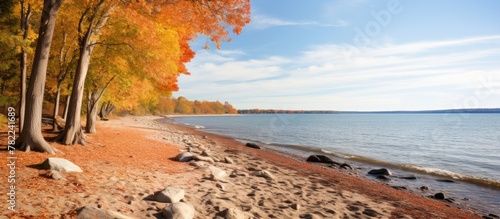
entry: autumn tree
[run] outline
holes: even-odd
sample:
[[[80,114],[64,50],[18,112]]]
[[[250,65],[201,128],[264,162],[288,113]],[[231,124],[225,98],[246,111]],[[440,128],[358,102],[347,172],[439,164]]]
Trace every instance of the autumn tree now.
[[[22,150],[30,151],[31,150],[47,152],[52,154],[56,152],[45,140],[42,135],[41,128],[42,110],[42,106],[44,94],[44,89],[46,78],[46,74],[52,40],[52,36],[54,31],[58,11],[62,3],[62,0],[44,0],[38,36],[33,63],[32,70],[27,90],[26,101],[26,110],[24,116],[24,126],[21,134],[16,143],[16,148]]]
[[[239,34],[243,26],[247,24],[250,20],[250,4],[249,0],[232,1],[226,0],[199,0],[195,1],[189,0],[184,0],[175,2],[153,1],[149,1],[138,6],[140,9],[147,12],[165,27],[166,32],[173,30],[172,34],[177,34],[181,50],[186,54],[179,54],[181,58],[185,55],[189,59],[191,50],[189,47],[188,42],[200,34],[207,35],[219,48],[221,42],[229,40],[227,28],[232,28],[234,33]],[[73,85],[73,89],[70,102],[70,109],[65,129],[58,138],[63,144],[85,143],[84,136],[80,126],[80,115],[84,85],[93,49],[98,43],[97,39],[102,29],[108,20],[111,13],[118,5],[118,2],[112,1],[101,0],[95,3],[91,2],[83,12],[78,27],[80,36],[79,41],[80,51],[80,55]],[[149,81],[156,83],[155,87],[159,87],[163,86],[169,89],[176,87],[176,74],[166,74],[150,75],[148,76],[154,79]],[[186,71],[183,61],[174,63],[178,66],[176,73]],[[123,9],[131,9],[134,3],[124,4]],[[155,33],[154,29],[143,30],[148,34]]]

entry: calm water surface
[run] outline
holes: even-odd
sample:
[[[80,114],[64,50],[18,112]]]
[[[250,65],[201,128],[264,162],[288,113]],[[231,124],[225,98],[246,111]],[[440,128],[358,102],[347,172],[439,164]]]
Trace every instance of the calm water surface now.
[[[199,127],[208,132],[229,136],[239,139],[264,143],[300,155],[308,155],[320,149],[324,152],[351,160],[366,162],[399,168],[417,173],[431,174],[463,181],[480,186],[477,196],[484,196],[490,207],[500,207],[500,149],[500,114],[255,114],[251,115],[194,117],[176,117],[174,122]],[[486,187],[493,190],[482,190]]]

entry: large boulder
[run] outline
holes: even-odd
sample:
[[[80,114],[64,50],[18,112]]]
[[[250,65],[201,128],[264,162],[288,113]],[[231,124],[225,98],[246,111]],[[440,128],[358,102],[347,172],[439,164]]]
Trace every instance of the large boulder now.
[[[373,169],[368,172],[368,174],[378,175],[382,175],[391,176],[392,174],[389,170],[385,168],[380,168],[382,169]]]
[[[192,160],[193,158],[193,154],[189,152],[182,152],[178,154],[175,158],[176,161],[183,162],[188,162]]]
[[[184,198],[185,192],[184,190],[177,187],[166,187],[165,189],[160,192],[156,194],[156,201],[160,202],[169,203],[176,203],[180,201],[180,200]]]
[[[163,216],[167,219],[190,219],[194,218],[195,209],[194,208],[191,204],[182,202],[178,202],[166,207],[162,210],[162,212]]]
[[[47,158],[41,165],[42,168],[45,169],[53,170],[61,172],[83,172],[83,171],[80,167],[65,159],[61,158],[56,158],[52,157],[54,158]]]
[[[134,219],[131,217],[129,217],[121,214],[117,212],[111,211],[89,206],[86,206],[81,208],[77,211],[77,215],[76,218],[79,219],[93,219],[97,218],[102,219]]]

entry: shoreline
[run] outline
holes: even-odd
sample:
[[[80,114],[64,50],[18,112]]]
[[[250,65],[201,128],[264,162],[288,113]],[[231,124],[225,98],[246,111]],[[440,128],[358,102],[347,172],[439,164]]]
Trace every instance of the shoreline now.
[[[383,185],[395,188],[409,191],[418,195],[429,197],[434,195],[434,193],[444,192],[449,199],[447,205],[452,203],[461,208],[470,210],[479,214],[498,214],[499,212],[492,212],[492,209],[497,208],[495,198],[489,192],[500,193],[500,188],[497,183],[493,185],[482,182],[477,182],[478,179],[474,178],[457,179],[450,176],[418,169],[403,165],[390,163],[360,156],[325,150],[317,148],[313,150],[304,150],[305,146],[292,145],[291,151],[286,145],[264,143],[251,139],[237,138],[218,133],[211,133],[239,141],[243,145],[248,142],[255,143],[273,153],[286,156],[297,161],[306,163],[308,156],[317,154],[329,156],[337,162],[344,163],[348,163],[356,170],[349,172],[337,166],[336,171],[340,171],[346,174],[354,174],[362,177],[367,180]],[[393,176],[381,179],[366,173],[370,170],[375,168],[386,168],[393,172]],[[173,123],[172,120],[164,122],[165,123],[183,127],[204,133],[208,133],[204,127],[200,128],[191,124]],[[326,168],[336,168],[329,165],[314,163],[309,163],[315,165],[319,165]],[[477,195],[483,195],[481,199],[477,201]],[[421,190],[422,185],[428,188],[428,190]],[[406,177],[416,177],[416,179],[403,179]],[[342,156],[356,156],[353,158],[346,158]],[[470,196],[472,193],[476,196]]]
[[[111,121],[98,121],[98,134],[88,135],[89,144],[85,146],[65,146],[54,143],[50,143],[62,152],[53,156],[46,154],[17,152],[19,165],[17,170],[19,179],[17,195],[18,200],[17,213],[8,215],[14,218],[51,218],[55,216],[69,218],[74,218],[77,209],[86,206],[100,206],[104,209],[117,212],[135,218],[161,218],[161,209],[169,205],[152,201],[148,197],[168,186],[177,186],[187,191],[185,201],[191,203],[196,211],[195,218],[213,218],[226,209],[236,209],[245,215],[252,215],[258,218],[342,218],[346,217],[365,218],[481,218],[476,213],[461,210],[452,204],[448,204],[417,195],[407,191],[397,190],[375,182],[320,166],[312,165],[266,150],[258,150],[246,147],[240,142],[228,137],[207,133],[184,126],[155,122],[162,117],[129,117]],[[48,157],[59,157],[67,159],[82,167],[84,173],[61,173],[67,180],[54,180],[48,175],[47,171],[31,167],[40,163]],[[204,148],[212,158],[217,158],[218,162],[210,163],[198,161],[187,164],[171,160],[180,152],[189,146],[199,151]],[[213,165],[228,173],[224,180],[216,181],[207,178],[207,167]],[[253,175],[255,173],[264,170],[272,174],[273,180]],[[0,168],[3,178],[7,173],[7,166],[3,164]],[[222,161],[226,158],[233,160],[233,165]],[[54,134],[49,133],[45,136],[51,138]],[[2,146],[5,139],[2,132]],[[2,183],[2,192],[6,189]]]

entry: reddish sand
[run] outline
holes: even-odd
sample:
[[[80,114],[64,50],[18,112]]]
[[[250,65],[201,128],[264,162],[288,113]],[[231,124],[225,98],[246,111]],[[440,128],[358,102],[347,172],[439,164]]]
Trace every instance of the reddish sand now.
[[[147,175],[139,175],[148,172],[160,172],[164,174],[180,176],[184,174],[192,173],[192,166],[170,160],[179,153],[179,147],[146,136],[154,134],[159,130],[150,130],[139,125],[135,126],[128,124],[98,122],[98,134],[88,135],[88,145],[63,146],[57,143],[50,143],[62,152],[55,155],[34,152],[26,153],[16,150],[16,193],[17,211],[13,213],[6,209],[8,204],[4,201],[1,217],[20,218],[74,218],[76,214],[76,209],[85,205],[97,203],[99,193],[112,193],[116,192],[117,196],[124,194],[129,187],[114,185],[113,190],[106,191],[111,187],[104,187],[103,183],[113,176],[120,178],[143,177],[146,183],[155,180]],[[165,125],[173,129],[196,136],[207,136],[230,153],[234,155],[243,154],[256,157],[271,163],[277,167],[296,171],[305,178],[315,176],[316,182],[326,187],[341,191],[345,190],[369,197],[376,202],[387,202],[395,208],[390,213],[392,218],[481,218],[470,212],[463,211],[453,206],[409,192],[395,189],[356,176],[352,176],[329,168],[313,165],[265,150],[257,150],[245,147],[241,143],[229,138],[205,133],[187,127],[172,125]],[[47,170],[40,170],[32,166],[41,163],[48,157],[61,157],[69,160],[86,170],[82,173],[64,173],[67,181],[56,181],[49,178]],[[0,175],[2,179],[0,189],[2,194],[7,193],[9,185],[7,181],[8,174],[7,159],[3,159],[0,163]],[[110,204],[123,214],[142,215],[133,206]],[[3,130],[0,134],[0,142],[3,149],[6,145],[7,133]],[[146,193],[162,189],[161,184],[155,184],[146,189]],[[44,127],[45,135],[48,139],[53,138],[54,134],[48,132],[48,127]],[[193,182],[193,186],[197,185],[189,175],[183,183]],[[5,157],[8,151],[3,150]],[[5,194],[4,199],[9,198]]]

